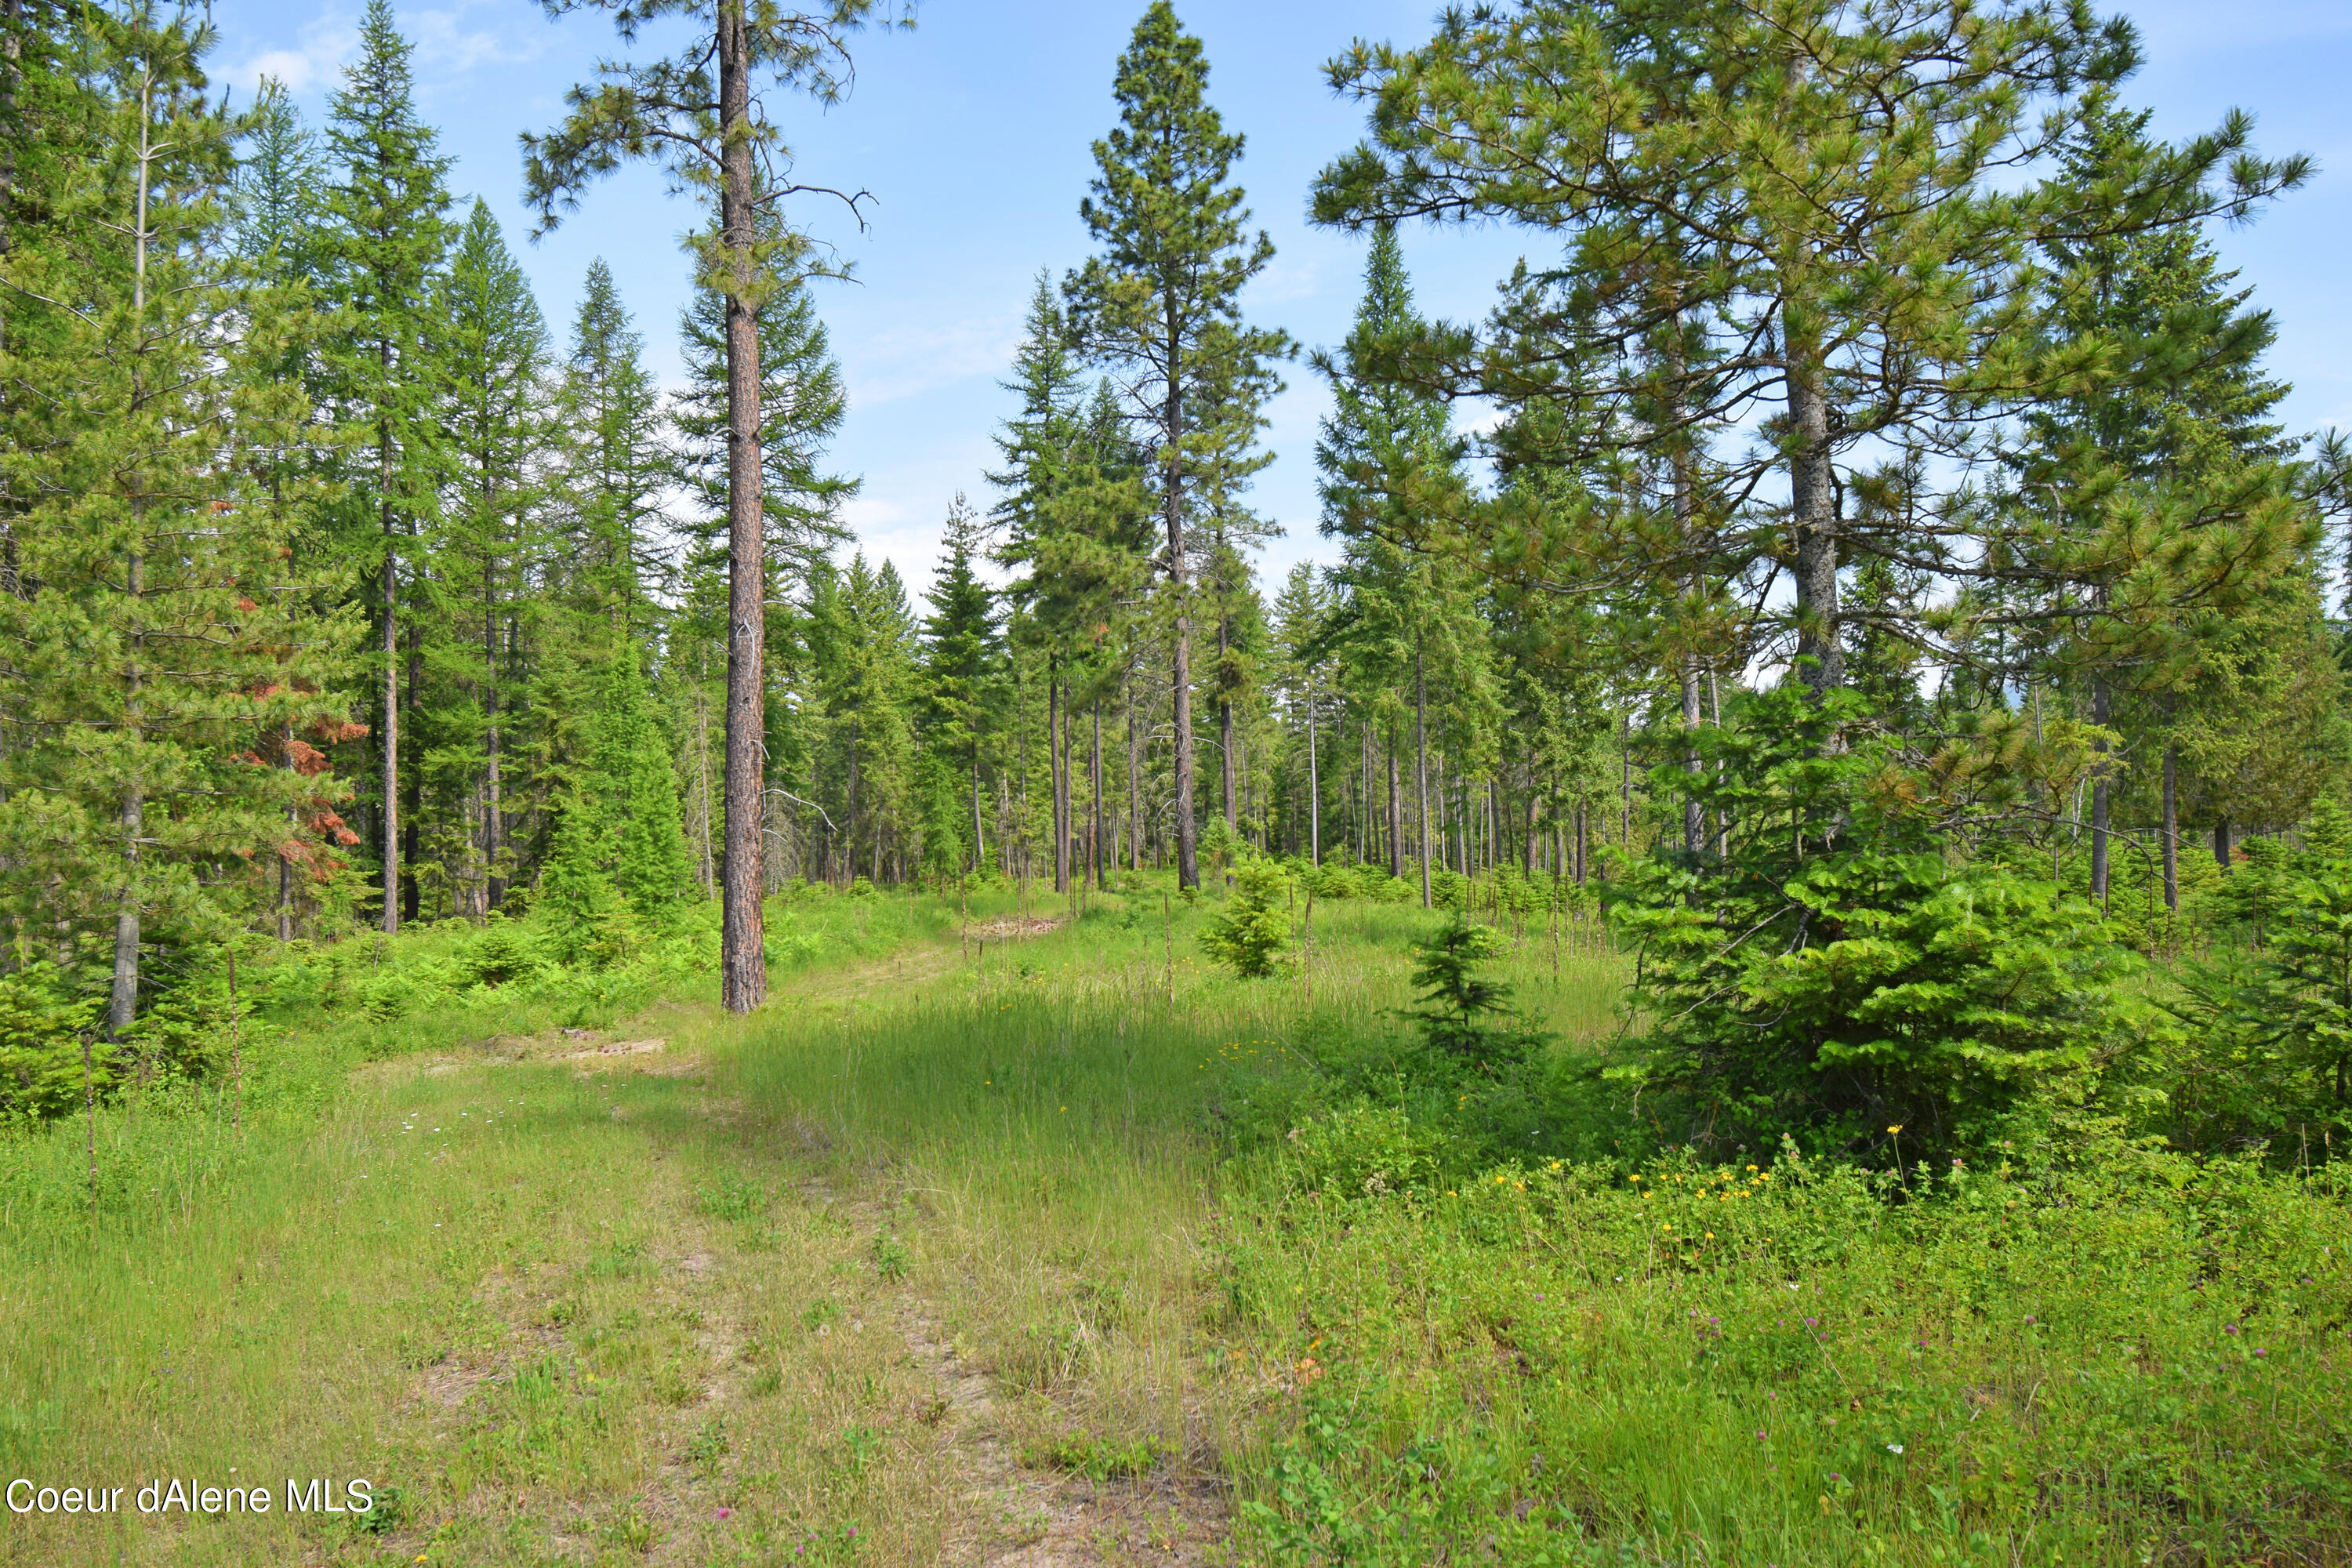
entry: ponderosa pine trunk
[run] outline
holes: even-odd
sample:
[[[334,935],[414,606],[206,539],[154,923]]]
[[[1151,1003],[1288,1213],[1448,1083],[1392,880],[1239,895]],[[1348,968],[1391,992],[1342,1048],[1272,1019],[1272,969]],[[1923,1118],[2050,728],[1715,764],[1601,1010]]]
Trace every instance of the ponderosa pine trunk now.
[[[1791,519],[1794,540],[1798,658],[1813,661],[1801,668],[1802,679],[1817,696],[1843,684],[1843,660],[1838,624],[1840,544],[1823,366],[1818,343],[1792,331],[1789,334],[1785,368],[1789,413],[1794,448],[1790,458]]]
[[[1175,601],[1171,660],[1171,719],[1179,887],[1198,887],[1200,881],[1194,802],[1194,761],[1189,664],[1189,566],[1182,530],[1182,477],[1181,440],[1184,431],[1179,344],[1182,339],[1172,319],[1173,304],[1167,326],[1167,384],[1161,435],[1170,454],[1162,468],[1163,520],[1169,547],[1169,576]]]
[[[732,267],[724,302],[728,390],[729,530],[730,564],[721,969],[723,1005],[732,1013],[747,1013],[765,1000],[762,853],[765,565],[761,408],[761,381],[757,319],[750,297],[755,275],[754,154],[750,111],[751,41],[743,0],[718,0],[715,44],[719,85],[721,240]]]

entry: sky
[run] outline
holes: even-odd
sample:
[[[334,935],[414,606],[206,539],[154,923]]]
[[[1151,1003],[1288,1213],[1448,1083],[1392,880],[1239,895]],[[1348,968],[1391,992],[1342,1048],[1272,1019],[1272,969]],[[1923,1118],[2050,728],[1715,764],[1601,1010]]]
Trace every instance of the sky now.
[[[837,471],[864,479],[844,516],[868,555],[890,558],[916,592],[929,579],[941,521],[959,490],[985,508],[994,433],[1015,405],[1003,381],[1040,269],[1057,279],[1089,249],[1077,209],[1092,173],[1091,144],[1116,122],[1111,76],[1142,0],[923,0],[917,28],[860,37],[854,90],[831,109],[780,95],[768,102],[807,183],[868,193],[863,231],[837,201],[804,196],[796,216],[854,266],[855,280],[814,285],[850,392],[850,412],[832,456]],[[2232,107],[2253,112],[2262,152],[2310,153],[2319,173],[2248,226],[2217,235],[2220,250],[2280,328],[2272,370],[2294,386],[2283,413],[2294,430],[2352,426],[2352,319],[2341,301],[2352,234],[2352,117],[2340,96],[2352,75],[2352,6],[2342,0],[2129,0],[2148,61],[2126,94],[2155,111],[2154,130],[2176,140],[2210,128]],[[437,128],[460,200],[481,196],[499,218],[559,341],[566,333],[592,259],[606,260],[665,382],[677,379],[677,322],[689,289],[679,237],[695,221],[688,204],[642,168],[608,177],[552,235],[530,242],[518,136],[559,123],[564,92],[619,47],[607,15],[590,9],[552,21],[533,0],[394,0],[401,30],[414,41],[419,112]],[[1362,108],[1330,92],[1321,68],[1354,38],[1410,43],[1427,37],[1437,6],[1429,0],[1179,0],[1179,16],[1206,45],[1212,101],[1248,142],[1236,175],[1277,254],[1244,297],[1253,321],[1285,329],[1307,350],[1342,340],[1360,290],[1363,240],[1307,223],[1307,196],[1317,172],[1362,136]],[[216,0],[215,79],[247,92],[265,74],[282,81],[314,126],[355,52],[361,0]],[[1328,393],[1304,359],[1289,366],[1265,438],[1276,459],[1257,479],[1254,505],[1281,530],[1260,561],[1271,586],[1297,561],[1331,558],[1318,531],[1313,447]],[[1408,231],[1401,237],[1423,310],[1455,320],[1481,317],[1529,237],[1496,226]]]

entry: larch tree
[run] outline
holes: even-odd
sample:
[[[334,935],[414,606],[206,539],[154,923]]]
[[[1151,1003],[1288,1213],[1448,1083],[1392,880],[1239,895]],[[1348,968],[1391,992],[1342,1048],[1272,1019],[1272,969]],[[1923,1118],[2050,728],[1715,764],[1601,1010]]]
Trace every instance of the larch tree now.
[[[541,0],[551,18],[586,8],[609,11],[626,43],[649,24],[677,19],[688,25],[680,52],[667,58],[602,63],[597,82],[571,89],[564,124],[545,135],[524,135],[526,195],[546,233],[592,182],[632,161],[652,161],[668,175],[674,191],[696,193],[716,219],[692,240],[698,285],[724,300],[727,374],[730,573],[721,986],[723,1005],[740,1014],[759,1005],[766,996],[762,897],[766,574],[759,318],[762,306],[813,261],[806,235],[771,216],[786,198],[816,188],[790,179],[791,155],[775,126],[758,110],[758,83],[806,91],[823,104],[839,100],[851,79],[850,35],[877,16],[911,26],[912,6],[894,12],[877,0],[839,0],[810,11],[785,9],[765,0]]]

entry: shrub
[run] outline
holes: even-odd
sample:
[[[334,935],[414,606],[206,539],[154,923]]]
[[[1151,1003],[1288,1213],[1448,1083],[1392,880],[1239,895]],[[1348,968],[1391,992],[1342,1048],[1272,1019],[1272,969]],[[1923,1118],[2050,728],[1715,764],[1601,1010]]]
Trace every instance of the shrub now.
[[[1661,786],[1685,792],[1735,822],[1725,856],[1695,860],[1678,849],[1649,858],[1621,884],[1621,924],[1640,944],[1633,1007],[1650,1024],[1617,1075],[1684,1096],[1695,1138],[1768,1146],[1785,1131],[1816,1148],[1903,1147],[1916,1153],[1984,1142],[2058,1080],[2120,1053],[2145,1021],[2116,988],[2136,961],[2110,941],[2095,905],[1988,858],[1953,866],[1943,848],[1951,824],[1934,820],[1929,784],[1869,729],[1867,704],[1846,691],[1816,705],[1801,687],[1741,698],[1729,728],[1700,732],[1698,769],[1661,768]]]
[[[1528,1037],[1508,1027],[1514,1017],[1508,986],[1477,974],[1478,966],[1500,955],[1504,945],[1492,929],[1471,922],[1458,905],[1450,919],[1427,942],[1417,945],[1412,978],[1419,1005],[1406,1012],[1432,1050],[1487,1073],[1525,1058]]]
[[[1262,978],[1276,973],[1287,961],[1292,939],[1291,917],[1285,904],[1290,886],[1280,865],[1270,858],[1254,857],[1242,861],[1234,872],[1235,887],[1223,912],[1213,918],[1199,935],[1200,945],[1211,957],[1244,978]]]
[[[96,1028],[100,1005],[96,997],[76,997],[55,965],[37,963],[0,977],[0,1121],[56,1116],[80,1108],[84,1095],[83,1036]],[[93,1058],[97,1089],[102,1093],[113,1079],[112,1059],[101,1053]]]
[[[2189,1026],[2169,1086],[2174,1139],[2195,1147],[2253,1143],[2285,1136],[2305,1143],[2352,1132],[2352,859],[2274,850],[2260,861],[2259,916],[2264,945],[2187,967],[2169,1011]],[[2232,880],[2255,881],[2251,868]]]

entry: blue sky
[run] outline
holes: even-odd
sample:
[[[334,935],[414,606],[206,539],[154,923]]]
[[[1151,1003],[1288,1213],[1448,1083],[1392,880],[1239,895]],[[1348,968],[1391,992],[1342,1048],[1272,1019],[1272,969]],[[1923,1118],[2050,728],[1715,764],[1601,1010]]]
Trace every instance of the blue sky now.
[[[891,558],[916,585],[928,579],[940,519],[959,489],[985,505],[993,431],[1011,405],[999,387],[1039,268],[1058,276],[1087,249],[1076,208],[1091,172],[1090,143],[1112,124],[1111,70],[1142,0],[925,0],[917,30],[863,38],[854,94],[830,111],[781,98],[771,108],[799,153],[802,178],[872,192],[866,233],[818,197],[801,215],[856,266],[857,282],[817,286],[853,401],[835,463],[866,481],[847,517],[869,552]],[[2352,331],[2342,299],[2352,236],[2351,5],[2340,0],[2139,0],[2123,6],[2140,26],[2150,62],[2129,89],[2168,137],[2209,128],[2233,105],[2254,111],[2263,150],[2314,154],[2319,176],[2220,246],[2282,329],[2273,369],[2295,385],[2286,416],[2296,429],[2352,425]],[[628,172],[593,189],[564,226],[535,246],[525,242],[517,134],[558,121],[564,90],[616,46],[607,18],[591,12],[551,23],[531,0],[394,0],[402,29],[415,41],[420,107],[455,161],[453,189],[487,198],[504,224],[551,324],[564,331],[592,258],[608,261],[663,376],[673,377],[688,268],[677,242],[692,217],[651,173]],[[1180,16],[1207,44],[1213,100],[1249,142],[1239,176],[1278,254],[1247,299],[1252,317],[1315,347],[1344,337],[1360,281],[1361,241],[1307,225],[1305,195],[1317,171],[1360,135],[1360,110],[1328,92],[1319,67],[1355,37],[1410,41],[1427,36],[1432,0],[1180,0]],[[218,0],[217,79],[248,87],[265,71],[285,81],[314,123],[353,50],[361,0]],[[1257,481],[1257,509],[1285,529],[1262,563],[1271,575],[1328,552],[1317,534],[1312,447],[1324,391],[1305,363],[1293,364],[1266,438],[1277,458]],[[1481,315],[1524,241],[1507,228],[1407,233],[1404,248],[1425,311],[1458,317]]]

